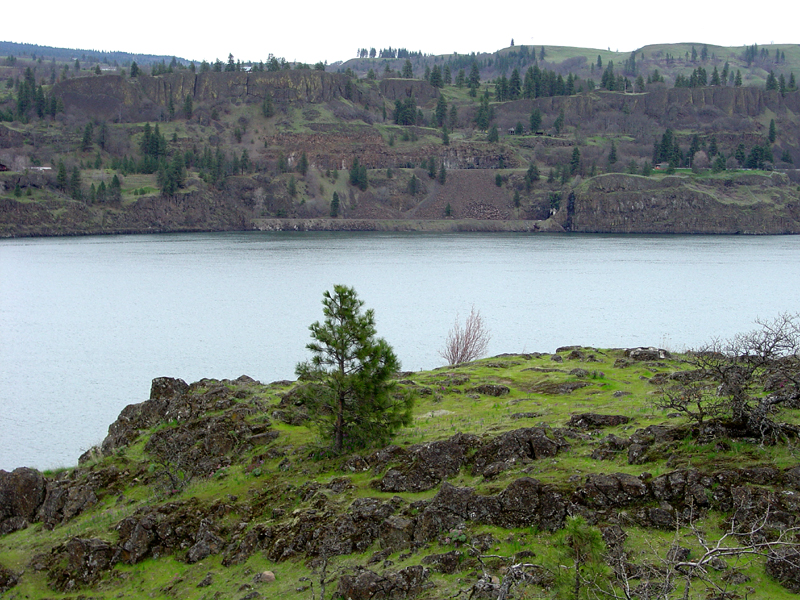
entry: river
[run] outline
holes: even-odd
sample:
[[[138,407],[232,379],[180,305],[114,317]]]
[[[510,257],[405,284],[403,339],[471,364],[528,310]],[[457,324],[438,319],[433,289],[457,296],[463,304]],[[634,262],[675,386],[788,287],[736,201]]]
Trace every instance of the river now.
[[[473,306],[481,312],[491,332],[490,353],[553,351],[559,346],[579,344],[600,347],[659,346],[678,351],[753,328],[755,319],[797,312],[800,287],[800,237],[578,235],[560,234],[290,233],[252,232],[0,240],[0,468],[8,470],[22,465],[43,468],[74,465],[81,453],[104,438],[107,428],[126,404],[146,400],[152,377],[173,376],[191,382],[204,377],[233,378],[245,374],[265,382],[294,377],[294,365],[307,357],[308,324],[322,319],[321,293],[339,282],[353,287],[376,314],[378,334],[392,344],[406,371],[442,366],[438,353],[457,314],[464,318]]]

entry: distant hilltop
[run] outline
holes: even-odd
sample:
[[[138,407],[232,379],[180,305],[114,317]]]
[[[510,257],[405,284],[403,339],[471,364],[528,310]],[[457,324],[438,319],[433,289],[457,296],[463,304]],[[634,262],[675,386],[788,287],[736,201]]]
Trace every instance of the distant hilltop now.
[[[0,236],[138,232],[271,229],[391,229],[664,233],[798,233],[800,225],[797,163],[800,159],[800,100],[795,69],[800,73],[800,45],[726,48],[701,44],[647,46],[631,53],[549,46],[513,46],[493,53],[438,56],[383,50],[342,63],[292,64],[272,55],[266,62],[243,62],[235,58],[200,64],[178,60],[111,62],[96,55],[62,60],[44,53],[7,56],[0,64],[0,217]]]

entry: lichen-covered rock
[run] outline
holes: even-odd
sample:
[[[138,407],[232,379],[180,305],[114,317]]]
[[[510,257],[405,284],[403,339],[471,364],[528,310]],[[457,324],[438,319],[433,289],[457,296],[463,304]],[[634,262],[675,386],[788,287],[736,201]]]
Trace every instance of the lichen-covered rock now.
[[[476,435],[458,434],[450,439],[409,447],[402,457],[401,463],[398,467],[390,469],[377,485],[380,490],[386,492],[417,492],[431,489],[440,483],[443,479],[457,475],[466,459],[467,452],[480,444],[480,440]]]
[[[46,491],[46,481],[43,475],[37,470],[25,467],[20,467],[11,472],[0,470],[0,535],[21,529],[34,520],[37,511],[45,499]]]
[[[581,414],[573,415],[568,422],[568,426],[577,427],[584,429],[608,427],[612,427],[628,423],[631,419],[624,415],[608,415],[593,413],[583,413]]]
[[[112,568],[116,561],[117,549],[106,541],[95,538],[73,538],[64,544],[54,548],[46,560],[48,564],[48,577],[52,586],[56,589],[63,591],[96,583],[104,573]]]
[[[459,570],[464,560],[464,556],[462,552],[455,550],[449,552],[440,554],[432,554],[427,556],[422,559],[422,564],[430,566],[435,570],[445,574],[453,574]]]
[[[18,581],[18,576],[14,572],[0,564],[0,593],[5,592],[17,585]]]
[[[420,593],[428,577],[428,570],[424,567],[418,565],[408,567],[396,572],[387,572],[381,575],[366,569],[357,569],[353,575],[341,575],[337,589],[337,594],[347,600],[399,600],[407,598],[412,598]]]
[[[534,460],[555,456],[566,444],[560,441],[554,441],[547,436],[547,431],[542,427],[513,430],[500,435],[483,444],[476,453],[473,460],[473,473],[480,474],[491,464],[501,462],[511,464],[515,461],[521,461],[525,459]]]
[[[795,593],[800,593],[800,546],[775,548],[769,552],[766,564],[766,572],[781,583],[785,587]]]

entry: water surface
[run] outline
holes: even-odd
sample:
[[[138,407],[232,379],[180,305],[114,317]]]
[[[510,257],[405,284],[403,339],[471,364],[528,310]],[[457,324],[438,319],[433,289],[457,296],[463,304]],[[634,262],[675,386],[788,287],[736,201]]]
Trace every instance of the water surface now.
[[[578,344],[606,347],[658,345],[678,350],[754,327],[754,320],[798,311],[800,237],[668,236],[376,233],[264,233],[260,232],[0,240],[0,469],[25,465],[45,468],[75,464],[82,451],[103,440],[108,426],[126,404],[147,399],[151,378],[170,375],[191,382],[204,377],[233,378],[245,374],[263,381],[294,378],[294,365],[307,357],[308,324],[321,318],[321,293],[338,283],[354,286],[368,307],[376,310],[378,333],[393,345],[406,370],[429,369],[443,364],[438,353],[457,313],[465,316],[473,305],[480,310],[492,334],[489,353],[554,351],[557,346]]]

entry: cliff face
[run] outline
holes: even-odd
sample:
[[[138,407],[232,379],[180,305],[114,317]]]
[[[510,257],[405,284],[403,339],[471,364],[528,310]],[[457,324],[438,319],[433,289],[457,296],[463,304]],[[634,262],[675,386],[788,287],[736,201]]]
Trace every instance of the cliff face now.
[[[114,75],[74,78],[59,82],[54,89],[55,95],[63,101],[67,110],[101,119],[114,120],[118,122],[156,120],[163,119],[170,97],[178,108],[188,95],[196,103],[228,100],[246,103],[261,103],[268,94],[278,103],[291,104],[317,104],[345,98],[348,77],[342,74],[303,70],[285,70],[274,72],[208,72],[200,74],[182,72],[153,77],[143,75],[130,79]],[[390,101],[412,96],[422,104],[438,97],[438,90],[423,80],[387,79],[373,85],[352,86],[350,93],[353,101],[358,104],[377,104],[382,97]]]
[[[800,204],[789,186],[786,176],[775,173],[768,176],[755,174],[732,180],[705,180],[702,184],[685,177],[669,177],[659,180],[636,176],[613,174],[593,178],[577,188],[571,202],[562,202],[562,208],[554,218],[567,230],[578,232],[651,233],[740,233],[761,234],[800,233]]]

